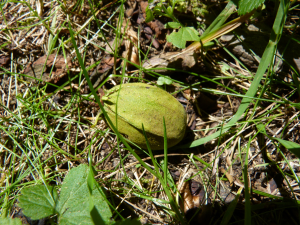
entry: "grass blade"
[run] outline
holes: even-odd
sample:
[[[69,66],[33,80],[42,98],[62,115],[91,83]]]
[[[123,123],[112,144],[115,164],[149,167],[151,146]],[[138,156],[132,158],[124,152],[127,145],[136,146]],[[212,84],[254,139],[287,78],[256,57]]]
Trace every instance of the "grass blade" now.
[[[164,169],[163,167],[164,171],[164,180],[166,185],[168,183],[167,179],[168,171],[168,154],[167,139],[167,133],[166,129],[165,118],[163,118],[164,134]]]
[[[281,36],[289,4],[289,1],[285,0],[280,3],[276,17],[273,27],[273,31],[269,40],[269,42],[264,52],[260,63],[255,76],[251,85],[241,102],[241,103],[236,113],[228,123],[224,126],[223,130],[220,130],[208,136],[184,145],[178,146],[175,148],[192,148],[203,144],[218,137],[229,130],[230,126],[234,126],[235,124],[241,117],[248,107],[251,101],[251,98],[255,96],[257,92],[260,82],[264,74],[268,67],[272,62],[276,48]]]
[[[241,193],[243,189],[243,187],[240,187],[234,200],[229,204],[228,208],[225,213],[220,224],[221,225],[227,225],[229,222],[233,214],[239,199]]]
[[[245,192],[245,225],[251,225],[251,207],[250,196],[250,192],[248,180],[248,157],[250,146],[251,141],[251,137],[250,136],[249,141],[247,147],[247,149],[245,157],[245,161],[243,171],[244,178]]]

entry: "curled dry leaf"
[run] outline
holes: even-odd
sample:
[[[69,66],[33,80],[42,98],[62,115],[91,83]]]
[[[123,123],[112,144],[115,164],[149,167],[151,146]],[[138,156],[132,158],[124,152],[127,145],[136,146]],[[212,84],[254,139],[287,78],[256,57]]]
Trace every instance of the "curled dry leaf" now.
[[[153,57],[148,60],[147,59],[143,65],[144,69],[157,68],[163,68],[184,69],[188,69],[189,71],[193,70],[194,67],[197,66],[198,54],[194,51],[185,51],[187,50],[180,52],[169,52],[158,55]],[[155,70],[155,72],[164,73],[168,73],[172,72],[170,70],[158,69],[159,70]]]
[[[186,182],[184,183],[180,191],[181,195],[181,199],[180,204],[181,209],[185,214],[187,220],[190,221],[190,224],[208,224],[212,214],[211,205],[210,199],[207,199],[207,205],[204,205],[205,201],[205,191],[201,184],[194,180],[190,180],[192,181]]]
[[[192,209],[194,208],[194,204],[193,197],[190,190],[190,186],[189,182],[185,182],[181,191],[181,198],[182,198],[180,202],[180,206],[183,212],[186,213],[187,213],[187,211]]]
[[[125,2],[127,3],[129,7],[126,11],[125,13],[128,18],[131,17],[136,7],[137,3],[135,0],[130,0]]]
[[[37,0],[36,3],[36,8],[39,16],[42,17],[44,12],[44,4],[43,0]]]
[[[194,180],[190,180],[192,181],[185,182],[182,187],[180,191],[182,199],[180,206],[184,213],[186,213],[190,210],[195,208],[199,208],[202,204],[204,201],[205,196],[205,192],[200,183]]]
[[[99,65],[101,66],[98,67],[98,71],[99,73],[103,73],[107,71],[113,67],[116,62],[117,64],[120,60],[121,59],[116,59],[115,61],[114,57],[106,57],[104,60],[103,59]]]
[[[153,33],[151,29],[151,28],[146,26],[145,28],[144,26],[144,33],[147,39],[152,42],[152,44],[157,50],[160,46],[158,42],[154,37],[153,39]]]
[[[220,172],[224,174],[225,174],[225,175],[229,181],[230,182],[230,186],[232,186],[234,181],[234,179],[229,172],[227,172],[224,168],[220,168]]]
[[[138,39],[137,34],[133,29],[130,22],[126,23],[128,22],[125,20],[123,22],[123,26],[121,30],[121,32],[125,34],[124,44],[126,49],[123,53],[122,56],[132,63],[139,65],[138,48],[137,49],[138,43]],[[131,64],[127,63],[127,67],[128,66]]]
[[[138,53],[138,47],[137,49],[138,43],[138,38],[137,34],[133,29],[130,21],[125,19],[122,24],[121,33],[124,34],[124,41],[121,43],[116,43],[117,41],[116,42],[117,38],[109,42],[110,43],[106,45],[106,50],[109,54],[113,54],[113,50],[117,48],[118,50],[121,46],[125,45],[125,50],[122,54],[122,57],[129,61],[130,62],[139,65],[140,63]],[[130,63],[127,63],[127,66],[130,66]]]

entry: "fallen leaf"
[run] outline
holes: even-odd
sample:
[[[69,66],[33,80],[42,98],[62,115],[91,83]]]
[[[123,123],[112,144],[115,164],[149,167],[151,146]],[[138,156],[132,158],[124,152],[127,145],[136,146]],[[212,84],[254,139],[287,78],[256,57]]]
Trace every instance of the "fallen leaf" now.
[[[188,212],[186,211],[193,209],[194,207],[194,203],[192,194],[191,194],[189,181],[185,182],[181,192],[181,196],[182,200],[180,206],[183,212],[186,213]]]
[[[122,57],[126,58],[129,61],[135,64],[139,65],[140,63],[138,53],[138,47],[137,49],[138,43],[138,38],[137,34],[133,29],[130,22],[128,24],[126,19],[123,22],[123,26],[121,30],[121,32],[125,34],[124,44],[126,50],[122,53]],[[129,62],[128,64],[127,62],[127,66],[130,66]]]
[[[90,78],[93,84],[93,87],[96,88],[104,79],[109,73],[109,72],[113,67],[115,62],[114,57],[110,56],[107,56],[106,58],[101,61],[101,62],[96,68],[91,75]],[[120,60],[121,59],[116,59],[116,65]]]
[[[36,81],[36,79],[30,78],[31,77],[34,77],[43,81],[57,83],[62,77],[66,75],[66,71],[67,65],[70,69],[71,65],[71,61],[67,58],[67,63],[62,55],[60,55],[52,54],[48,56],[48,60],[46,55],[41,57],[37,60],[31,64],[28,65],[23,72],[25,74],[29,76],[31,76],[25,79],[31,82]],[[52,71],[51,78],[50,75],[50,71],[52,67],[53,65],[54,67]]]
[[[10,61],[10,57],[8,56],[3,55],[3,56],[0,57],[0,66],[3,66],[8,65],[9,61]]]
[[[143,66],[145,69],[156,68],[169,68],[193,71],[193,67],[197,66],[198,54],[194,51],[184,51],[180,52],[169,52],[165,53],[155,56],[144,62]],[[153,71],[161,73],[171,73],[172,71],[164,69],[158,69]]]

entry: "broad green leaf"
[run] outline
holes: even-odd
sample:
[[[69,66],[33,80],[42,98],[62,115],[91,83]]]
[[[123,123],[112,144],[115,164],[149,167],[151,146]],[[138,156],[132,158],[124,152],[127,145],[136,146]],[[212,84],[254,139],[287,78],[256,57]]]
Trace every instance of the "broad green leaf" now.
[[[22,225],[22,221],[18,218],[13,218],[15,219],[9,218],[0,218],[0,225]]]
[[[66,176],[63,184],[61,190],[60,198],[57,209],[59,213],[59,224],[62,225],[82,224],[87,225],[93,225],[94,223],[91,217],[89,206],[90,206],[90,195],[87,182],[89,172],[90,168],[86,165],[82,164],[75,168],[71,169],[67,176]],[[105,199],[105,196],[102,195],[94,185],[92,192],[92,194],[94,197],[93,202],[94,206],[92,210],[93,216],[97,215],[97,224],[110,224],[112,215],[111,211]]]
[[[152,9],[154,15],[165,16],[167,16],[164,12],[163,8],[158,5],[154,7],[153,10]]]
[[[171,15],[172,13],[173,15],[173,11],[171,6],[167,7],[167,13]]]
[[[87,185],[89,192],[89,208],[90,212],[93,212],[94,205],[93,196],[94,178],[94,176],[95,176],[92,169],[91,168],[90,164],[89,166],[89,171],[87,179]],[[91,216],[93,216],[92,214]]]
[[[176,29],[180,28],[181,24],[177,22],[169,22],[167,23],[166,23],[165,27],[167,28],[171,28]]]
[[[164,85],[164,84],[168,85],[172,84],[172,80],[167,76],[165,77],[159,77],[157,81],[157,84],[160,85]]]
[[[300,157],[300,145],[294,142],[289,141],[280,139],[281,138],[273,138],[273,139],[278,141],[280,143],[291,152],[297,156],[299,159]]]
[[[146,9],[146,14],[145,23],[147,23],[153,20],[154,20],[154,16],[151,9],[150,10],[148,5]]]
[[[238,13],[239,15],[243,15],[250,12],[255,9],[259,7],[260,5],[264,3],[265,0],[240,0],[239,2]]]
[[[23,210],[24,215],[29,217],[34,220],[36,220],[44,218],[52,215],[55,214],[55,209],[56,203],[58,198],[56,189],[52,186],[38,185],[34,186],[32,186],[24,188],[21,192],[22,195],[19,198],[19,205]]]
[[[230,70],[231,67],[227,64],[223,63],[222,62],[223,67],[222,65],[221,71],[224,73],[229,70]]]
[[[187,40],[188,41],[199,41],[200,39],[198,35],[198,32],[192,27],[183,27],[179,29],[178,32],[174,32],[169,35],[167,35],[167,41],[172,43],[175,46],[179,48],[185,48]]]

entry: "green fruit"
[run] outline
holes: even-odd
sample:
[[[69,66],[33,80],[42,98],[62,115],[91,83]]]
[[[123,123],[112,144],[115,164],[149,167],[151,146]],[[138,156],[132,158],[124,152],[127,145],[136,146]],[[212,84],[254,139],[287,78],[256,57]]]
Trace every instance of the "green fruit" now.
[[[152,150],[159,150],[164,148],[164,135],[163,118],[164,116],[166,126],[168,147],[172,147],[181,141],[184,137],[187,124],[186,112],[182,105],[171,95],[165,91],[155,86],[141,83],[129,83],[116,86],[110,90],[102,99],[104,103],[104,107],[109,117],[116,127],[116,111],[118,115],[117,128],[120,133],[126,135],[129,140],[144,149],[147,149],[145,138],[142,129],[142,123]]]

